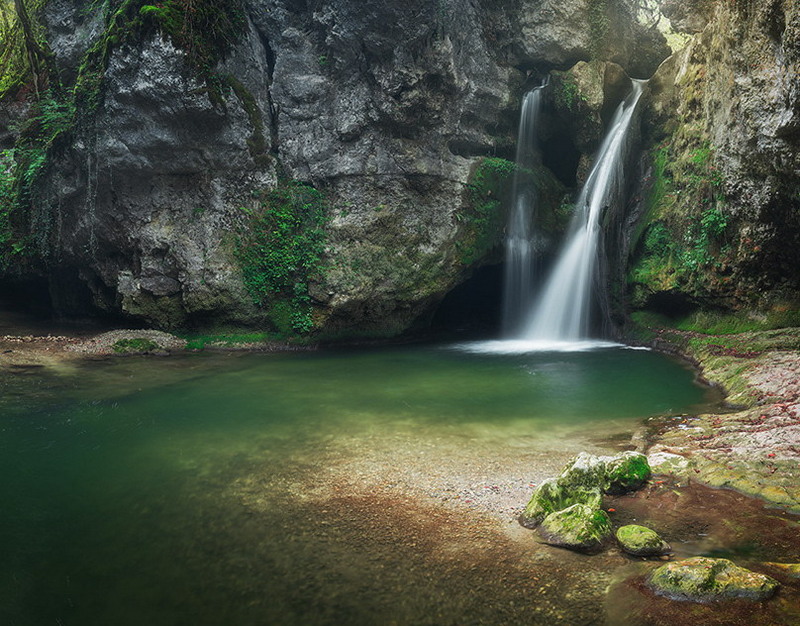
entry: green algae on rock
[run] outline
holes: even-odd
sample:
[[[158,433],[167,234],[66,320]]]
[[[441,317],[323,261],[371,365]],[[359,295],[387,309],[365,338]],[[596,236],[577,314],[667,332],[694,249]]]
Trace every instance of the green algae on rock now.
[[[619,528],[616,532],[616,537],[620,545],[624,551],[635,556],[658,556],[666,554],[671,551],[670,545],[663,540],[658,533],[646,527],[638,525],[627,525]]]
[[[591,551],[599,548],[611,533],[611,522],[606,512],[588,505],[578,503],[567,508],[550,514],[543,520],[539,530],[540,535],[546,543],[557,546],[582,551]]]
[[[551,513],[563,510],[578,503],[597,509],[601,507],[603,493],[621,494],[638,488],[650,477],[650,468],[646,456],[640,453],[628,451],[616,456],[597,456],[583,452],[576,456],[564,469],[558,478],[547,480],[538,487],[518,520],[525,527],[532,528],[540,524],[545,517]]]
[[[689,559],[666,564],[658,568],[648,577],[647,584],[657,593],[674,599],[701,602],[713,600],[736,599],[763,600],[772,596],[780,584],[770,577],[736,566],[731,560],[702,557],[694,557]]]
[[[650,476],[651,472],[647,457],[640,453],[627,451],[606,462],[606,476],[607,484],[605,491],[610,494],[620,494],[640,488]]]
[[[537,488],[523,512],[520,518],[520,523],[527,528],[532,528],[540,524],[551,513],[561,511],[576,504],[582,504],[587,505],[593,509],[599,509],[602,502],[602,494],[598,488],[569,488],[563,485],[560,479],[550,479],[545,481]]]

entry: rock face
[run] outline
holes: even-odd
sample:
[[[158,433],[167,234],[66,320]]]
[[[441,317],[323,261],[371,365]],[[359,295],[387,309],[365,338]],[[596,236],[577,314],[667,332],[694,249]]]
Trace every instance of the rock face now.
[[[86,1],[52,0],[42,15],[65,87],[97,80],[95,112],[80,104],[74,128],[62,134],[58,148],[50,146],[27,222],[58,308],[70,310],[77,289],[96,307],[163,327],[270,323],[270,307],[256,306],[244,286],[236,259],[237,232],[252,227],[242,208],[255,211],[264,192],[285,180],[302,181],[324,192],[326,206],[324,271],[313,271],[306,282],[317,330],[397,333],[424,316],[475,267],[489,260],[502,232],[475,207],[473,177],[487,155],[511,156],[514,124],[521,92],[554,68],[565,69],[592,56],[613,61],[633,75],[650,75],[667,52],[663,40],[635,22],[628,2],[513,0],[509,2],[328,0],[311,5],[290,0],[248,0],[242,5],[243,27],[214,68],[198,71],[179,36],[169,36],[150,18],[169,4],[119,3],[107,14],[88,10]],[[484,241],[477,254],[464,253],[474,239]]]
[[[655,570],[648,578],[648,585],[658,593],[680,600],[702,601],[733,599],[763,600],[772,596],[779,585],[777,581],[765,575],[759,574],[737,566],[727,559],[717,559],[702,557],[695,557],[688,559],[666,564]]]
[[[687,47],[664,63],[650,82],[651,100],[648,123],[651,130],[653,174],[649,182],[649,210],[630,277],[634,304],[677,315],[696,305],[767,311],[793,306],[800,290],[800,274],[793,251],[800,245],[800,105],[800,5],[792,0],[767,0],[763,2],[663,2],[664,9],[682,29],[698,32]]]

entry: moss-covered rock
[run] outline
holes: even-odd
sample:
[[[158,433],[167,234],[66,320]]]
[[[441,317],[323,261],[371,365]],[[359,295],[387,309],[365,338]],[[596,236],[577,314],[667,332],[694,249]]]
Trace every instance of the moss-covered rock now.
[[[695,557],[688,559],[666,564],[655,570],[648,578],[647,584],[657,593],[674,599],[696,601],[700,602],[712,600],[735,599],[763,600],[772,596],[780,584],[768,576],[739,567],[727,559],[716,559],[704,557]]]
[[[584,504],[593,509],[599,509],[602,503],[602,493],[622,493],[639,488],[650,475],[650,469],[646,458],[642,453],[626,452],[613,457],[607,456],[600,457],[582,452],[571,461],[557,478],[545,481],[537,488],[520,517],[520,524],[531,529],[539,524],[550,513],[563,510],[575,504]]]
[[[567,488],[562,484],[560,479],[550,479],[545,481],[537,488],[520,517],[520,522],[524,527],[532,528],[540,524],[548,515],[565,509],[576,504],[584,504],[595,510],[601,506],[602,496],[600,490],[596,488],[573,487]]]
[[[666,554],[671,551],[670,545],[664,541],[656,532],[646,527],[637,525],[627,525],[619,528],[616,532],[616,537],[622,549],[626,552],[635,556],[658,556]]]
[[[606,470],[606,464],[609,457],[600,457],[582,452],[564,468],[559,478],[560,485],[565,489],[570,490],[587,489],[604,491],[607,485]]]
[[[627,451],[605,463],[607,485],[605,489],[608,494],[620,494],[640,488],[652,474],[646,455],[637,452]]]
[[[598,549],[611,533],[611,524],[608,515],[603,511],[585,504],[577,503],[563,510],[554,512],[545,517],[539,529],[540,536],[549,544],[570,549],[584,551],[592,551]]]

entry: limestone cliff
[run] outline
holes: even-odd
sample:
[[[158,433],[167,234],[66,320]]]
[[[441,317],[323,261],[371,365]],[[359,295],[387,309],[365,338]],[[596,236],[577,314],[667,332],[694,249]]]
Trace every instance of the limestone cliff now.
[[[696,307],[748,310],[761,316],[796,309],[800,284],[800,194],[800,6],[792,0],[697,2],[663,2],[665,10],[686,31],[697,31],[688,47],[665,62],[652,79],[650,113],[652,178],[648,181],[649,209],[629,278],[635,304],[678,315]]]
[[[562,70],[592,58],[614,61],[634,76],[648,77],[667,54],[663,38],[637,23],[630,0],[258,0],[192,3],[198,13],[187,14],[182,0],[148,4],[140,0],[114,0],[104,3],[50,0],[39,17],[59,72],[40,102],[25,88],[4,98],[1,139],[16,152],[3,161],[14,212],[2,225],[6,276],[47,276],[55,306],[67,312],[87,305],[161,326],[261,325],[286,331],[399,332],[427,313],[474,268],[492,258],[504,224],[502,196],[508,178],[518,103],[523,91],[553,69]],[[575,183],[575,170],[561,161],[538,172],[552,189]],[[576,161],[597,145],[570,138]],[[561,199],[554,191],[548,211],[555,212]],[[9,116],[29,120],[14,127]]]

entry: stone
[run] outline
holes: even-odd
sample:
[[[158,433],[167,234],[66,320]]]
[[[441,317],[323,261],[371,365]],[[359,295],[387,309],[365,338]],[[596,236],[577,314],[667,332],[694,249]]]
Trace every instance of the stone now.
[[[586,488],[578,486],[565,487],[560,479],[548,479],[539,485],[524,510],[519,520],[522,525],[528,528],[533,528],[539,524],[550,514],[567,508],[575,504],[584,504],[596,509],[600,507],[602,502],[602,494],[598,488]]]
[[[545,542],[551,545],[581,551],[593,551],[601,547],[603,543],[611,534],[611,522],[606,512],[588,505],[579,503],[548,515],[542,522],[538,530],[540,535]]]
[[[627,525],[619,528],[616,532],[616,537],[622,549],[627,553],[637,556],[660,556],[671,552],[671,547],[654,531],[646,527],[638,525]]]
[[[716,600],[743,599],[759,601],[767,599],[773,595],[779,586],[778,582],[770,577],[736,566],[731,560],[702,557],[694,557],[687,559],[665,564],[652,572],[647,580],[647,585],[657,593],[674,599],[700,602]]]
[[[559,477],[559,484],[565,489],[570,490],[577,489],[604,490],[607,484],[606,473],[606,461],[611,457],[600,457],[581,451],[563,470]]]
[[[689,471],[691,463],[686,457],[676,454],[664,452],[656,452],[647,456],[652,474],[678,475],[683,476]]]
[[[627,451],[606,462],[606,476],[607,484],[605,491],[610,494],[620,494],[635,490],[641,487],[651,475],[651,471],[646,455],[631,451]]]

